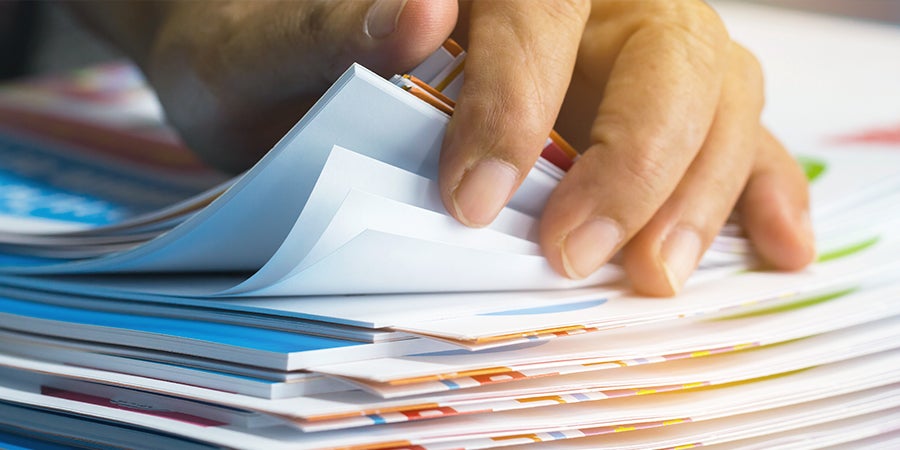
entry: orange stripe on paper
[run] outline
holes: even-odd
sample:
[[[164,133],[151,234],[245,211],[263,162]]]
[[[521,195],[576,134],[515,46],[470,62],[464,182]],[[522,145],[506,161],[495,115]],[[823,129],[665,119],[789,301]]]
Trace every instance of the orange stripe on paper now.
[[[462,53],[463,49],[454,39],[448,39],[443,43],[442,47],[451,54],[451,56],[455,57]]]
[[[561,404],[566,404],[567,402],[559,396],[553,395],[550,396],[546,396],[516,399],[517,402],[522,403],[528,403],[539,402],[552,401]]]
[[[379,450],[401,448],[406,448],[410,449],[421,448],[420,446],[413,447],[411,442],[402,440],[394,441],[365,444],[341,447],[335,447],[339,450]]]
[[[542,439],[535,434],[524,434],[522,435],[504,436],[496,437],[492,437],[491,440],[497,441],[501,441],[523,439],[528,439],[534,442],[542,442]]]
[[[452,115],[453,109],[448,106],[432,96],[428,95],[425,91],[415,86],[408,86],[403,88],[424,102],[425,102],[448,115]]]
[[[415,76],[409,75],[404,75],[404,78],[406,78],[417,86],[421,88],[447,105],[452,108],[456,107],[455,106],[455,102],[444,94]]]
[[[550,137],[570,158],[576,158],[579,154],[567,141],[554,130],[551,130]]]
[[[402,385],[422,382],[446,380],[458,378],[479,376],[514,372],[514,370],[507,367],[491,367],[487,368],[477,369],[467,371],[444,373],[417,377],[403,378],[388,381],[388,385]]]
[[[579,331],[588,331],[592,330],[581,325],[572,326],[535,330],[530,332],[480,337],[474,340],[475,343],[486,343],[512,339],[530,337],[535,336],[539,337],[543,335],[550,335],[560,333]]]
[[[379,408],[340,413],[336,413],[308,416],[303,419],[308,422],[316,422],[328,420],[340,419],[370,415],[397,412],[401,412],[413,410],[418,410],[439,409],[441,406],[437,403],[427,403],[423,404],[407,405],[387,408]]]

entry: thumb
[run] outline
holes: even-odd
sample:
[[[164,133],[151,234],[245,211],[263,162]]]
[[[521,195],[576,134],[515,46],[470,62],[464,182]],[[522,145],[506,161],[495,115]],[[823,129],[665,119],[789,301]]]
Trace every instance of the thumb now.
[[[322,81],[314,77],[323,75],[329,82],[335,78],[353,62],[357,62],[385,76],[406,71],[419,63],[436,50],[448,38],[456,23],[458,9],[456,0],[382,0],[350,1],[288,2],[292,9],[293,20],[282,21],[284,30],[274,32],[291,38],[289,51],[293,54],[315,55],[302,70],[306,69],[310,81]]]
[[[421,62],[439,48],[450,35],[456,24],[458,13],[457,1],[452,0],[375,0],[365,10],[365,33],[369,39],[364,40],[361,63],[383,75],[391,75],[407,71]]]
[[[243,170],[255,161],[290,128],[328,86],[353,62],[358,62],[384,75],[406,71],[422,61],[442,44],[454,27],[458,11],[456,0],[349,0],[345,1],[185,2],[171,3],[149,55],[141,64],[157,92],[171,122],[189,145],[208,162],[231,171]]]

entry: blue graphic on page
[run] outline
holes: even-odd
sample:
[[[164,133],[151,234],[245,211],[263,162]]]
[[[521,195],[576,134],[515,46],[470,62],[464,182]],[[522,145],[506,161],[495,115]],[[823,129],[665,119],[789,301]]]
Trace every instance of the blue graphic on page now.
[[[26,267],[42,266],[46,265],[59,263],[61,259],[44,258],[31,256],[6,254],[0,253],[0,267],[7,267],[11,266]]]
[[[593,299],[590,300],[565,304],[551,305],[494,312],[479,314],[481,316],[505,316],[532,315],[549,314],[582,310],[592,308],[606,303],[607,299]]]
[[[69,450],[76,447],[71,447],[18,435],[8,434],[0,431],[0,449],[9,450]]]
[[[409,355],[407,357],[443,357],[464,356],[476,354],[484,354],[510,352],[519,350],[528,349],[544,345],[548,342],[545,340],[497,347],[474,351],[466,349],[459,349],[421,353]]]
[[[48,324],[48,328],[59,328],[61,323],[69,323],[99,327],[120,329],[123,333],[134,332],[141,334],[165,335],[181,339],[188,339],[269,352],[288,353],[338,348],[364,344],[358,342],[258,328],[254,328],[210,322],[107,312],[66,307],[11,299],[0,296],[0,313],[58,322],[54,324]]]
[[[149,212],[174,203],[193,194],[140,175],[117,170],[94,161],[69,155],[61,148],[56,149],[0,133],[0,216],[46,219],[90,226],[100,226],[113,224],[138,214]]]

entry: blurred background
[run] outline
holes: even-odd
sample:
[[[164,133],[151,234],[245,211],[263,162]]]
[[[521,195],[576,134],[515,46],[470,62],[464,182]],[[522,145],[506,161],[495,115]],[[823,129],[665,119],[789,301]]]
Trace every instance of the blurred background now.
[[[743,0],[746,2],[764,4],[780,7],[813,11],[823,13],[885,22],[900,23],[900,1],[894,0]],[[718,3],[713,0],[713,4]]]
[[[0,0],[0,80],[71,69],[123,57],[113,47],[95,37],[83,28],[69,15],[62,2],[25,0]],[[797,9],[887,23],[900,24],[900,0],[742,0],[748,3],[764,4],[784,8]],[[727,0],[709,0],[712,6]]]

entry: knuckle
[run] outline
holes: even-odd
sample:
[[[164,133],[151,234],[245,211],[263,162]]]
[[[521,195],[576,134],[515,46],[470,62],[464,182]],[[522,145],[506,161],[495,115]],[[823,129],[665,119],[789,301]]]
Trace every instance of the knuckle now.
[[[497,93],[496,95],[467,98],[465,113],[465,124],[466,134],[477,140],[476,144],[484,155],[495,156],[519,166],[525,165],[530,158],[531,154],[539,151],[538,147],[546,138],[546,134],[539,132],[547,127],[544,119],[533,106],[519,97]],[[534,151],[523,151],[523,149],[530,149],[534,145]]]
[[[694,19],[694,29],[698,35],[705,37],[706,41],[717,43],[725,43],[730,42],[730,36],[726,27],[716,11],[705,2],[700,2],[700,5],[694,9],[695,14]]]
[[[583,22],[587,20],[591,10],[591,0],[558,0],[546,3],[547,14],[563,22]]]
[[[635,32],[647,33],[654,42],[663,43],[670,48],[679,50],[687,60],[692,60],[711,68],[722,66],[723,60],[728,53],[731,40],[726,27],[716,12],[704,2],[656,2],[656,10],[647,15]]]
[[[663,22],[674,29],[679,30],[711,46],[719,46],[730,41],[730,37],[724,24],[716,11],[704,2],[693,2],[689,3],[675,3],[670,10],[670,14],[663,16],[667,18]]]
[[[663,184],[668,172],[660,160],[655,152],[638,151],[621,158],[620,169],[626,176],[636,181],[636,187],[647,193],[648,197],[652,196],[655,197]]]
[[[746,104],[751,106],[760,111],[765,103],[764,77],[761,64],[757,58],[748,50],[736,43],[732,43],[731,48],[730,74],[729,75],[731,87],[727,88],[731,93],[737,97],[745,99]]]
[[[614,173],[619,173],[621,177],[630,180],[638,198],[657,198],[667,184],[668,176],[671,169],[665,166],[663,156],[668,147],[667,141],[660,136],[637,136],[633,133],[628,133],[624,130],[618,131],[607,129],[599,134],[591,151],[601,151],[618,153],[611,158],[606,158],[607,161],[614,161],[616,165]]]
[[[744,47],[736,43],[731,43],[732,53],[732,57],[735,61],[746,84],[762,89],[763,81],[763,71],[761,63],[755,55]]]

